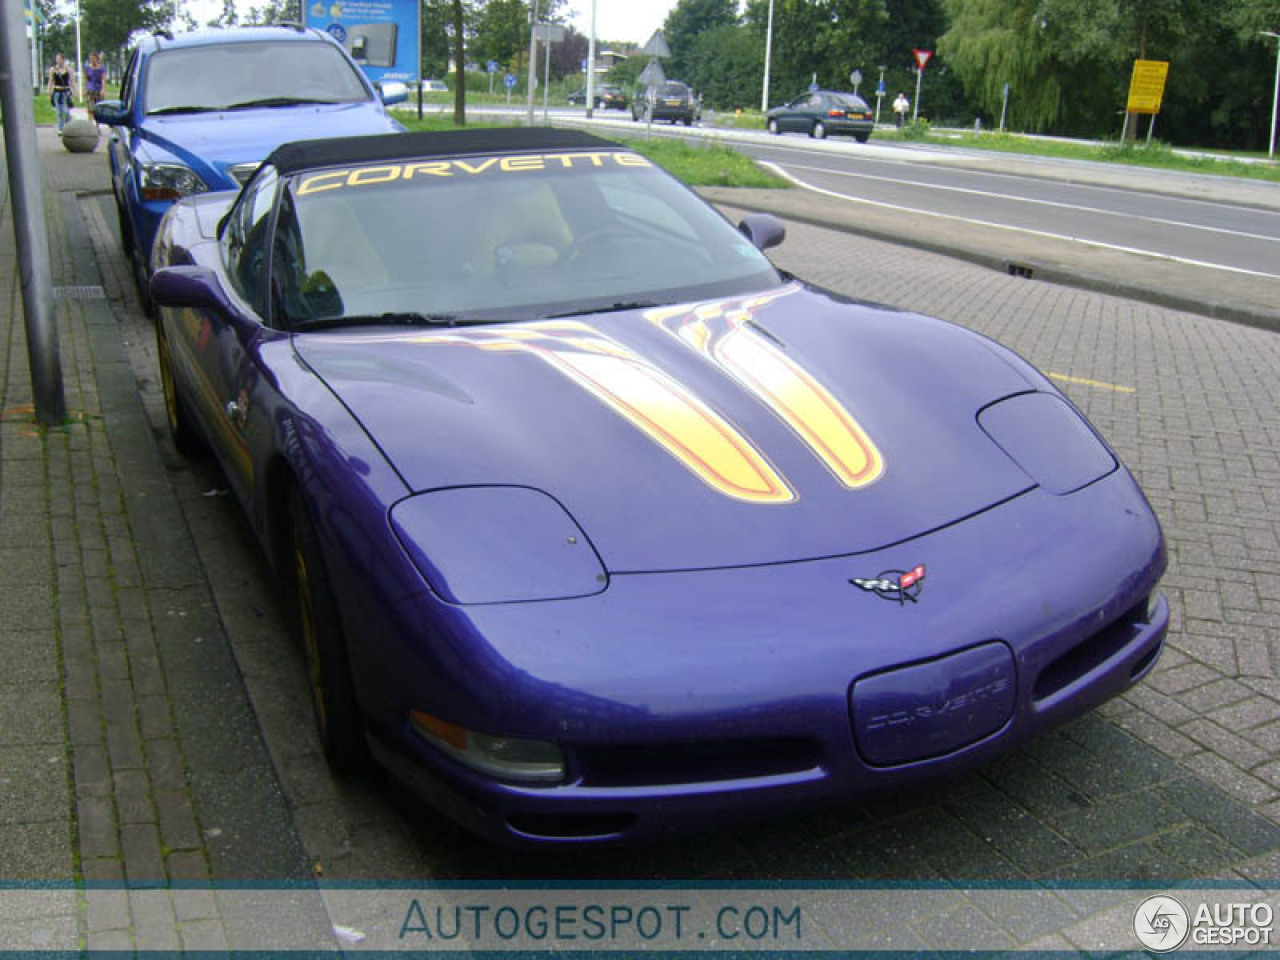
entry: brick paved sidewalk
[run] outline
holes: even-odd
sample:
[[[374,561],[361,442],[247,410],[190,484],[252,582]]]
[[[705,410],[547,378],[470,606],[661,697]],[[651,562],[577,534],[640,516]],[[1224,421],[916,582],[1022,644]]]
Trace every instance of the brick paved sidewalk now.
[[[0,880],[140,886],[154,883],[306,878],[308,870],[184,520],[153,440],[80,212],[78,196],[110,191],[104,150],[76,156],[64,150],[51,127],[37,129],[69,423],[46,431],[35,426],[6,174],[0,190],[0,287],[10,319],[0,343],[0,648],[8,669],[0,673]],[[74,898],[62,900],[55,916],[3,919],[6,945],[22,942],[54,949],[128,949],[137,937],[152,945],[221,950],[236,937],[213,896],[145,899],[119,888],[76,908]]]

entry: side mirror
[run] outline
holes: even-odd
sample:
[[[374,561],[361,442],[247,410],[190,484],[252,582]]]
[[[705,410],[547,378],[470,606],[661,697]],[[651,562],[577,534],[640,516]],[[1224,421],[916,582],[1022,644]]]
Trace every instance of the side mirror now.
[[[93,105],[92,112],[97,123],[113,126],[126,125],[128,118],[128,112],[121,100],[104,100]]]
[[[773,214],[763,213],[753,213],[748,215],[738,224],[738,230],[758,249],[762,251],[781,244],[785,238],[786,232],[784,223]]]
[[[225,313],[230,312],[230,303],[214,273],[206,267],[192,266],[173,266],[159,269],[151,276],[149,286],[152,299],[160,306],[176,308],[197,308],[210,309]]]
[[[384,81],[375,84],[381,100],[384,105],[391,105],[404,102],[408,99],[408,88],[405,83],[398,81]]]

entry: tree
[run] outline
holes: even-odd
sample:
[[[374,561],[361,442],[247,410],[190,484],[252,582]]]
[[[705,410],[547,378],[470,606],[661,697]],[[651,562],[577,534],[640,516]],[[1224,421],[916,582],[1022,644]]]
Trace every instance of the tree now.
[[[558,80],[573,75],[583,75],[582,64],[587,58],[589,40],[586,36],[578,32],[571,26],[566,26],[564,38],[561,42],[553,44],[551,48],[550,67],[551,77]]]
[[[454,126],[466,126],[466,68],[465,23],[463,0],[452,0],[452,20],[454,47],[455,81],[454,92],[455,99],[454,112]]]
[[[236,26],[239,21],[235,0],[223,0],[223,8],[221,13],[216,17],[209,21],[207,25],[214,28]]]
[[[480,10],[475,22],[475,35],[471,44],[474,56],[480,60],[495,61],[509,69],[518,69],[528,48],[529,38],[529,8],[523,0],[488,0]]]
[[[255,25],[273,24],[297,19],[298,13],[296,0],[268,0],[262,7],[251,7],[244,21],[246,24]]]
[[[770,102],[775,105],[790,99],[805,89],[815,79],[821,87],[847,90],[849,73],[853,67],[866,67],[881,62],[883,40],[888,22],[888,10],[883,0],[774,0],[774,25],[770,78]],[[762,52],[768,13],[768,0],[749,0],[746,16],[751,28],[759,34]]]
[[[738,22],[736,0],[680,0],[665,19],[663,30],[665,38],[671,52],[670,68],[673,76],[691,77],[691,57],[694,46],[700,36],[719,27],[732,25]]]
[[[450,47],[450,37],[452,17],[451,0],[423,0],[421,11],[422,26],[421,43],[421,60],[422,76],[426,78],[443,77],[447,74],[451,58]]]
[[[688,80],[702,95],[706,104],[717,109],[730,110],[758,106],[763,79],[763,41],[757,33],[742,25],[723,25],[699,34],[688,56]]]
[[[169,24],[174,19],[174,6],[171,0],[81,0],[82,38],[85,48],[118,53],[127,46],[130,37],[135,31],[155,29]]]

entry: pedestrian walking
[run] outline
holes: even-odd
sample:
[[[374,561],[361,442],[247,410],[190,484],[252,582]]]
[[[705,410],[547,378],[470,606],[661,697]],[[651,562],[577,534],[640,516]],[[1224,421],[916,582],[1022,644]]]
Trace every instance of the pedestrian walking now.
[[[55,58],[55,63],[50,69],[48,82],[50,90],[51,104],[57,113],[57,126],[60,134],[70,119],[70,112],[72,104],[72,94],[71,90],[72,72],[63,55],[59,52]]]
[[[86,100],[91,110],[93,105],[101,101],[103,97],[105,74],[105,69],[101,64],[100,57],[97,52],[92,52],[90,56],[89,64],[85,67],[84,74]]]
[[[906,121],[906,117],[910,110],[910,102],[903,92],[899,92],[892,105],[892,108],[895,114],[897,128],[901,129]]]

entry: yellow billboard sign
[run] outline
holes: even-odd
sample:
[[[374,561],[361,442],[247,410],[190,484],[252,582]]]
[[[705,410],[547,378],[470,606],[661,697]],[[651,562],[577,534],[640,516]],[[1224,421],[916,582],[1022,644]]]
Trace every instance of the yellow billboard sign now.
[[[1148,114],[1159,114],[1164,90],[1170,62],[1165,61],[1135,60],[1131,80],[1126,108],[1128,112]]]

